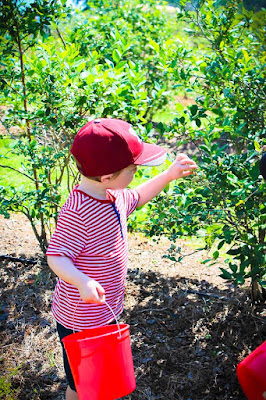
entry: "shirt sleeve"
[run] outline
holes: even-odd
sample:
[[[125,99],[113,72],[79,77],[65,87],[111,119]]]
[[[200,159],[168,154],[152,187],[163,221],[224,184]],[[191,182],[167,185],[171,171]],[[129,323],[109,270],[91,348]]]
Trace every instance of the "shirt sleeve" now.
[[[133,189],[125,189],[124,191],[123,189],[123,194],[126,207],[127,217],[136,209],[139,199],[139,195],[137,191]]]
[[[69,210],[65,210],[60,213],[56,229],[51,239],[46,255],[49,256],[65,256],[70,258],[74,262],[77,257],[82,251],[85,246],[87,237],[87,232],[84,224],[81,217],[77,211]]]

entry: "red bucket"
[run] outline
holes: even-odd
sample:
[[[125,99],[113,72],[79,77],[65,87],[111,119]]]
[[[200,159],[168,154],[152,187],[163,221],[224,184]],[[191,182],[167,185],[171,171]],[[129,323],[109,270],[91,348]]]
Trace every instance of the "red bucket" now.
[[[248,400],[262,400],[266,399],[266,340],[248,356],[242,361],[238,364],[237,369],[237,373],[238,379],[246,396],[247,396]]]
[[[114,400],[124,396],[135,390],[136,386],[129,331],[129,325],[125,324],[113,324],[89,329],[66,336],[63,340],[76,387],[79,400]]]

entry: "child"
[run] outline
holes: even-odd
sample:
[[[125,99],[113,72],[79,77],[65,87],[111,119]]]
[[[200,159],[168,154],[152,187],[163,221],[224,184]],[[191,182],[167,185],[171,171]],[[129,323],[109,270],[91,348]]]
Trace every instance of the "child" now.
[[[52,307],[52,312],[56,321],[60,340],[74,331],[111,323],[113,319],[113,315],[105,303],[107,302],[117,317],[122,313],[128,255],[127,242],[127,217],[137,208],[154,198],[170,181],[191,175],[198,165],[184,154],[179,154],[173,164],[165,171],[139,186],[134,190],[126,189],[133,179],[138,165],[154,166],[163,163],[166,157],[166,150],[156,145],[143,143],[130,124],[121,120],[111,119],[101,119],[89,122],[80,130],[74,140],[71,151],[82,177],[80,183],[69,196],[60,213],[57,226],[50,243],[47,253],[48,264],[59,278],[55,290]],[[66,394],[66,400],[78,399],[66,354],[63,347],[64,365],[69,385]]]
[[[266,181],[266,152],[262,157],[259,164],[260,173]]]

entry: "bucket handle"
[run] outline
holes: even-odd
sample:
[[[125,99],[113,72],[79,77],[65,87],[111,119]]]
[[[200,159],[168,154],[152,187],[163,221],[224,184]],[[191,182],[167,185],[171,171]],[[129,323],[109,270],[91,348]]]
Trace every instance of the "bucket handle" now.
[[[113,310],[109,304],[108,305],[107,301],[103,301],[105,302],[102,304],[106,304],[110,310],[113,315],[114,318],[116,322],[118,331],[119,331],[119,339],[123,338],[122,337],[121,330],[116,316]],[[73,333],[75,333],[75,325],[74,327],[75,321],[75,314],[78,306],[81,300],[81,298],[80,298],[76,305],[73,315]]]
[[[114,312],[109,304],[105,301],[104,304],[106,304],[112,313],[116,322],[119,333],[119,339],[120,339],[122,338],[121,331],[118,321]]]

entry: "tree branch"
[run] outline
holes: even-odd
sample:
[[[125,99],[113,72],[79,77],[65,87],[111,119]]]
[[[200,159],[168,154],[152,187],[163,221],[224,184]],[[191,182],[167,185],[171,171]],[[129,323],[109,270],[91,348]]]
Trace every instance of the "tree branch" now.
[[[0,116],[0,121],[2,125],[3,125],[5,129],[12,138],[12,139],[16,139],[16,137],[11,133],[9,129],[4,122]]]
[[[29,179],[33,181],[34,182],[36,182],[36,180],[30,176],[22,172],[17,169],[10,166],[8,166],[0,164],[0,167],[3,168],[7,168],[13,170],[18,173],[25,176]]]

